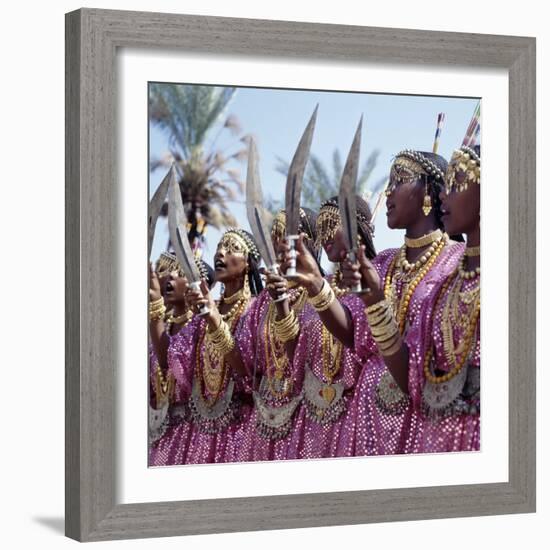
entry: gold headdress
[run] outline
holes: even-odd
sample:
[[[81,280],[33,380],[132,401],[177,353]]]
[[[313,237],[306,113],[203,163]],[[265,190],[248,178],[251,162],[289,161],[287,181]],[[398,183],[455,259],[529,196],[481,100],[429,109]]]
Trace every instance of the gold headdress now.
[[[322,204],[317,220],[317,233],[316,246],[322,246],[323,243],[334,240],[335,235],[337,231],[341,226],[340,214],[337,199],[329,199]],[[372,235],[374,231],[371,221],[366,215],[361,212],[357,211],[357,218],[358,222],[366,231]]]
[[[260,259],[260,254],[256,245],[250,236],[243,230],[239,228],[229,228],[223,235],[218,246],[222,245],[229,251],[233,253],[243,253],[248,256],[249,254],[257,263]]]
[[[448,166],[445,187],[447,194],[454,190],[461,192],[467,189],[470,184],[480,184],[480,168],[481,162],[480,158],[474,150],[467,146],[463,145],[459,150],[455,150]]]
[[[445,181],[445,174],[434,162],[426,157],[420,152],[408,149],[398,153],[391,167],[391,180],[397,184],[411,182],[421,175],[433,175],[436,180]],[[388,187],[387,194],[391,191]]]
[[[169,252],[162,252],[157,262],[156,270],[159,277],[163,277],[168,275],[172,272],[177,272],[179,277],[184,277],[185,275],[175,255]],[[208,280],[209,275],[207,266],[203,261],[195,257],[195,262],[202,278]]]

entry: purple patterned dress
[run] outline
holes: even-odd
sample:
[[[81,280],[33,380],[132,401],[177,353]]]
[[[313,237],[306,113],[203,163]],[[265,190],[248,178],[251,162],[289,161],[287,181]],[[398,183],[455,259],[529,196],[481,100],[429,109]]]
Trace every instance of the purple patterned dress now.
[[[479,278],[463,279],[457,274],[452,274],[438,289],[424,305],[421,316],[413,328],[415,341],[410,348],[410,365],[409,392],[415,411],[418,411],[419,421],[408,442],[407,451],[417,453],[471,451],[480,450],[480,344],[479,321]],[[424,370],[428,368],[428,378]]]
[[[294,424],[287,458],[295,459],[310,458],[347,457],[355,455],[355,426],[346,420],[349,415],[355,416],[353,399],[353,393],[362,364],[354,351],[334,340],[313,308],[308,308],[304,313],[299,337],[293,360],[295,372],[303,373],[303,399],[295,414]],[[338,300],[356,317],[363,309],[363,303],[354,295],[345,295]]]
[[[357,456],[400,454],[406,452],[409,446],[408,441],[419,423],[419,415],[412,402],[399,388],[388,370],[371,334],[364,308],[361,308],[354,317],[355,329],[355,351],[364,363],[354,397],[353,416],[348,417],[348,421],[355,425],[356,435],[355,447]],[[404,340],[409,347],[414,346],[417,336],[412,329],[423,305],[430,299],[438,285],[444,279],[455,269],[463,250],[463,244],[451,244],[442,250],[437,259],[415,289],[410,300],[406,319]],[[400,249],[389,249],[379,253],[372,262],[384,282]],[[399,303],[406,283],[398,279],[394,287],[393,301]]]
[[[186,395],[186,406],[179,425],[168,431],[151,449],[149,462],[151,466],[232,462],[237,460],[237,451],[243,439],[243,428],[251,411],[251,406],[247,403],[244,390],[247,385],[246,381],[226,366],[225,374],[215,366],[206,374],[205,360],[207,356],[205,348],[206,321],[197,316],[188,325],[172,338],[168,350],[168,369],[173,375],[181,396]],[[241,317],[234,328],[233,335],[237,341],[243,318]],[[212,386],[212,376],[220,383],[214,396],[209,390]]]
[[[185,452],[185,443],[189,426],[185,421],[188,417],[187,408],[187,402],[189,395],[189,385],[176,380],[169,368],[165,376],[159,377],[158,372],[158,359],[151,343],[149,349],[150,380],[149,389],[150,402],[149,411],[149,466],[157,466],[183,463]],[[178,334],[172,336],[167,332],[170,344]],[[180,333],[184,331],[186,327],[182,327]]]
[[[283,345],[275,339],[270,322],[276,314],[275,306],[268,292],[265,288],[244,317],[242,328],[239,333],[238,345],[250,379],[255,381],[254,387],[248,388],[254,400],[254,408],[244,428],[244,438],[237,452],[237,459],[242,462],[251,461],[284,460],[297,454],[290,447],[300,438],[295,436],[295,432],[302,430],[302,422],[296,422],[295,416],[302,400],[303,370],[298,368],[288,359]],[[310,305],[305,301],[306,295],[300,290],[291,288],[290,292],[298,322],[302,325],[306,317],[310,317],[313,311]]]

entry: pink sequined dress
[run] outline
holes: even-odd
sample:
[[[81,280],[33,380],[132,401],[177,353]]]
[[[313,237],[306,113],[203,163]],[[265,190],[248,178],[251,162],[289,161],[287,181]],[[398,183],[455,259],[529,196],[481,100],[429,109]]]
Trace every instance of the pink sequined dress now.
[[[354,316],[355,330],[355,351],[362,361],[363,366],[354,396],[354,404],[352,408],[356,416],[350,416],[347,420],[355,425],[356,435],[355,450],[357,456],[401,454],[407,452],[410,446],[409,442],[420,421],[418,411],[414,408],[412,400],[400,390],[388,370],[371,334],[364,307]],[[415,289],[408,306],[404,337],[405,342],[409,347],[414,346],[418,336],[412,328],[424,304],[430,301],[439,283],[443,280],[455,269],[463,251],[463,245],[454,243],[444,248],[434,263]],[[400,249],[388,249],[380,253],[372,260],[382,281],[384,281]],[[400,300],[405,283],[398,280],[394,287],[396,303]]]
[[[187,403],[190,388],[185,379],[182,383],[176,380],[173,373],[169,370],[165,374],[165,383],[172,388],[167,401],[158,403],[157,398],[159,381],[157,375],[158,359],[151,343],[149,349],[150,380],[149,389],[150,400],[149,413],[149,466],[157,466],[183,463],[185,455],[185,445],[188,438],[189,426],[186,421],[188,417],[188,408]],[[176,337],[167,333],[170,342]],[[187,327],[183,327],[180,332],[185,331]]]
[[[265,288],[243,318],[243,326],[239,333],[238,345],[250,379],[256,382],[249,389],[253,398],[254,408],[245,426],[243,440],[237,452],[239,462],[252,461],[283,460],[296,455],[296,451],[291,448],[301,438],[295,434],[303,430],[303,421],[296,421],[296,413],[302,401],[303,369],[298,368],[287,358],[284,346],[275,339],[268,319],[275,314],[275,306],[268,292]],[[305,317],[310,317],[313,311],[298,289],[290,289],[298,321],[302,327]]]
[[[296,459],[311,458],[347,457],[355,455],[355,425],[346,419],[350,416],[355,416],[353,394],[357,379],[361,369],[361,363],[353,350],[333,341],[333,345],[327,345],[329,334],[318,315],[311,307],[304,311],[299,338],[293,360],[295,372],[303,373],[303,399],[295,414],[294,427],[288,449],[288,458]],[[345,295],[339,300],[356,317],[364,305],[355,295]]]
[[[424,453],[437,452],[475,451],[480,449],[480,344],[479,321],[479,278],[463,279],[457,274],[452,274],[438,289],[423,306],[421,316],[413,328],[415,338],[410,347],[410,362],[409,393],[419,421],[408,442],[407,452]],[[441,378],[449,372],[448,380]],[[424,374],[427,367],[430,379]],[[434,374],[439,380],[433,379]]]
[[[155,466],[181,464],[192,464],[233,462],[237,461],[237,450],[243,439],[243,428],[251,412],[251,404],[247,402],[246,395],[244,390],[248,383],[229,368],[216,399],[209,394],[203,375],[205,348],[206,321],[197,316],[188,325],[172,338],[168,350],[168,369],[173,375],[182,395],[187,396],[186,403],[185,418],[179,426],[168,432],[151,448],[149,464]],[[241,329],[243,317],[240,318],[233,332],[236,340]]]

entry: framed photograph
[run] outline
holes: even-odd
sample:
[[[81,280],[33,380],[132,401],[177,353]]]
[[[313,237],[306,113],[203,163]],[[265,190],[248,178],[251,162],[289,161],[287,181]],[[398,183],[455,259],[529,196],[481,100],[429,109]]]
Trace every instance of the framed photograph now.
[[[66,535],[79,541],[91,541],[468,516],[535,512],[535,40],[530,38],[86,9],[66,15]],[[432,313],[408,315],[409,302],[401,298],[386,310],[369,293],[342,291],[354,268],[349,260],[325,280],[314,278],[332,272],[338,231],[346,250],[371,259],[386,285],[384,303],[390,304],[399,283],[418,288],[423,274],[449,249],[476,259],[451,272],[469,288],[457,287],[456,298],[469,311],[456,318],[474,345],[458,340],[449,372],[440,369],[435,356],[450,357],[443,323],[443,340],[414,350],[408,334],[431,334]],[[445,197],[468,188],[478,189],[477,240],[472,246],[469,232],[451,224],[453,206]],[[397,187],[414,183],[419,189],[420,234],[398,220]],[[404,348],[426,382],[415,406],[410,373],[404,383],[399,377],[399,357]],[[447,408],[439,407],[440,391],[460,379],[462,389]],[[257,271],[262,261],[265,267],[277,263],[289,277]],[[442,279],[426,278],[443,296],[453,288]],[[468,418],[459,438],[452,420],[457,412]],[[404,274],[391,278],[396,261],[382,263],[389,248]],[[407,246],[427,251],[410,259],[400,229],[406,229]],[[330,317],[352,320],[348,332],[331,324]],[[358,270],[363,291],[374,287],[365,271]],[[366,368],[375,349],[382,369]],[[301,209],[291,206],[297,183]],[[434,318],[447,307],[433,300]],[[483,150],[482,187],[480,181],[480,142]],[[437,433],[438,419],[452,419]],[[479,288],[480,267],[488,284]],[[421,310],[411,297],[410,310]]]

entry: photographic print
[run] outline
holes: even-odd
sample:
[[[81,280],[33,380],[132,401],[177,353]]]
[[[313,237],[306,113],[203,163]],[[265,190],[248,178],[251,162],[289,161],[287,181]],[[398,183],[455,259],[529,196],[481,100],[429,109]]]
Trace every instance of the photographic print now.
[[[480,451],[480,99],[472,98],[221,86],[181,83],[150,82],[148,88],[149,170],[149,427],[149,467],[246,462]]]

